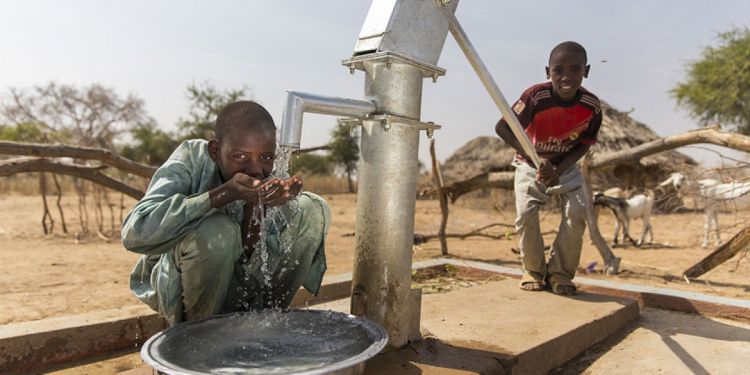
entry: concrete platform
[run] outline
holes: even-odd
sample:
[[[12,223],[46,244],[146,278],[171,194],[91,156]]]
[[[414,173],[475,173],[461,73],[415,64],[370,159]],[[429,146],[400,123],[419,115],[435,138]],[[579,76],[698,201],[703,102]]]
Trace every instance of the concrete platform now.
[[[748,372],[747,360],[750,359],[750,324],[718,318],[646,308],[642,312],[641,320],[628,326],[622,331],[596,345],[574,360],[555,372],[559,374],[671,374],[740,374]]]
[[[574,358],[591,346],[611,335],[639,316],[639,307],[635,300],[584,293],[571,297],[560,297],[548,292],[527,292],[519,290],[516,279],[504,279],[469,288],[422,296],[421,324],[426,335],[425,340],[402,349],[382,354],[367,363],[366,374],[472,374],[479,373],[502,374],[544,374]],[[349,298],[314,306],[315,308],[349,312]]]
[[[546,292],[534,293],[520,291],[516,286],[520,270],[485,263],[450,259],[438,259],[414,263],[416,268],[455,266],[457,270],[481,270],[489,273],[473,275],[482,280],[499,278],[504,280],[440,294],[423,295],[422,317],[425,339],[404,349],[379,355],[368,363],[367,372],[371,374],[496,374],[527,371],[522,366],[531,364],[531,373],[543,372],[542,367],[552,368],[552,374],[607,373],[743,373],[750,353],[750,302],[678,291],[580,277],[575,280],[586,293],[570,298],[559,297]],[[155,373],[142,363],[136,350],[87,360],[81,363],[64,365],[52,370],[51,374],[112,373],[122,371],[129,375],[145,375]],[[295,299],[297,306],[314,305],[322,300],[333,299],[337,301],[311,307],[348,311],[349,299],[340,299],[349,294],[351,274],[326,277],[323,293],[316,299],[302,293]],[[634,312],[626,299],[610,298],[602,295],[626,297],[638,300],[645,311],[641,320],[634,321],[589,349],[585,347],[614,331],[612,321]],[[573,358],[559,368],[552,365],[566,359],[550,357],[549,351],[562,357]],[[731,318],[740,322],[703,316],[694,314],[706,314]],[[690,313],[671,312],[658,309],[671,309]]]
[[[644,308],[639,319],[630,323],[613,335],[595,345],[561,367],[550,371],[552,375],[583,374],[722,374],[735,375],[747,372],[747,360],[750,356],[750,324],[724,319],[650,308]],[[379,373],[375,367],[384,372],[389,368],[394,369],[393,374],[409,373],[436,374],[492,374],[497,365],[492,356],[498,354],[490,350],[468,349],[428,337],[422,342],[410,346],[412,352],[397,352],[382,354],[374,360],[368,369],[368,373]],[[110,360],[93,363],[89,365],[57,371],[51,371],[50,375],[107,374],[118,372],[118,368],[131,370],[119,373],[123,375],[156,375],[151,369],[141,363],[137,353],[133,352]],[[393,361],[397,365],[389,367],[389,361]]]
[[[0,326],[0,374],[22,374],[33,373],[49,365],[61,364],[84,357],[90,357],[135,348],[134,343],[141,344],[149,337],[167,327],[164,320],[155,315],[150,308],[144,305],[122,307],[122,308],[13,324]]]

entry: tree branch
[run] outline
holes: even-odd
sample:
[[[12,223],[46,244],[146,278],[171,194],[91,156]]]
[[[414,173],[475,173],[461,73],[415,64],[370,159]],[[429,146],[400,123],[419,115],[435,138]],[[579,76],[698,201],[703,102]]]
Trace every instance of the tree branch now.
[[[438,236],[441,243],[441,254],[444,256],[448,255],[448,247],[446,235],[446,231],[449,212],[448,198],[447,195],[443,189],[444,184],[439,163],[436,156],[435,138],[430,137],[430,147],[429,147],[431,158],[433,181],[435,185],[441,209],[441,223],[438,232]]]
[[[294,154],[299,154],[306,153],[323,150],[330,150],[331,146],[327,144],[328,145],[323,145],[314,147],[306,148],[301,148],[293,151]]]
[[[458,238],[463,240],[469,237],[483,237],[493,239],[505,239],[508,237],[508,233],[498,234],[484,233],[483,231],[489,228],[496,227],[502,227],[511,229],[512,234],[515,234],[515,226],[510,224],[498,223],[494,223],[463,233],[446,233],[445,238]],[[414,244],[421,244],[440,237],[440,233],[434,234],[426,234],[414,233]],[[558,232],[553,230],[554,231],[547,231],[542,233],[542,235],[556,234]]]
[[[730,148],[750,153],[750,137],[739,134],[719,131],[719,125],[713,127],[694,130],[681,134],[658,139],[650,142],[644,143],[635,147],[603,155],[599,155],[592,160],[589,167],[591,171],[609,167],[631,160],[636,160],[654,154],[693,144],[712,144]],[[498,188],[511,189],[513,185],[514,172],[486,172],[464,180],[456,182],[443,188],[453,203],[463,195],[476,190],[491,188]],[[429,196],[437,193],[434,187],[430,189],[426,189],[420,194]]]
[[[486,172],[463,181],[459,181],[443,187],[443,190],[453,203],[463,195],[476,190],[491,188],[496,188],[513,189],[514,172]],[[430,196],[436,193],[437,188],[433,187],[428,189],[423,190],[420,194],[424,196]]]
[[[733,257],[735,255],[741,251],[750,247],[750,227],[746,227],[739,232],[728,241],[722,244],[710,254],[700,261],[689,268],[683,273],[683,277],[690,279],[691,278],[696,278],[700,276]]]
[[[0,141],[0,154],[31,156],[42,157],[68,157],[76,159],[97,160],[114,167],[129,173],[146,178],[151,178],[157,168],[145,164],[139,163],[123,157],[107,149],[64,145],[58,144],[42,144]]]
[[[673,149],[692,144],[703,143],[713,144],[747,152],[750,152],[750,137],[735,133],[719,132],[719,125],[708,128],[695,130],[680,134],[659,139],[617,152],[598,156],[592,160],[590,167],[592,170],[612,166],[616,164],[631,160],[636,160],[649,155]]]
[[[67,164],[41,158],[20,157],[12,159],[0,160],[0,176],[4,177],[19,173],[38,172],[48,172],[73,176],[82,178],[104,186],[137,199],[143,198],[144,192],[106,175],[100,172],[108,166],[101,166],[93,167],[74,164]]]

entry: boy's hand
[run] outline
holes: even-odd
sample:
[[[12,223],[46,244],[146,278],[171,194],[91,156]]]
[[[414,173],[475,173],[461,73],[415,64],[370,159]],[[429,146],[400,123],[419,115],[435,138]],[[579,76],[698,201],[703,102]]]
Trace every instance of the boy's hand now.
[[[213,207],[220,207],[237,200],[242,200],[252,205],[262,204],[266,206],[275,206],[282,205],[292,199],[300,193],[302,189],[302,180],[296,176],[286,180],[275,178],[264,182],[242,173],[237,173],[231,179],[215,189],[210,191],[209,194]]]
[[[262,203],[267,206],[278,206],[286,203],[298,195],[302,189],[302,182],[301,178],[295,176],[287,180],[275,178],[263,183],[259,188]]]
[[[222,207],[227,204],[239,200],[243,200],[257,205],[259,198],[259,188],[261,185],[261,181],[243,173],[236,173],[232,178],[223,184],[209,192],[210,199],[213,207]]]
[[[536,179],[543,184],[548,187],[554,186],[559,183],[559,176],[556,168],[553,163],[547,159],[541,158],[541,164],[536,175]]]

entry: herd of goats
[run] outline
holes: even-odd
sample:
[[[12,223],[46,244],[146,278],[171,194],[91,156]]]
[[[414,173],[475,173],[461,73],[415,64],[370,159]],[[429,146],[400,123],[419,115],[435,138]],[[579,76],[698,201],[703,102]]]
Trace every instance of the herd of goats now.
[[[709,233],[714,230],[717,245],[721,244],[717,213],[728,204],[739,210],[750,207],[750,181],[733,181],[725,183],[715,179],[708,179],[692,180],[681,173],[677,172],[671,174],[669,178],[659,184],[657,188],[670,187],[676,192],[692,193],[696,202],[702,205],[705,219],[702,245],[705,249],[709,244]],[[620,188],[612,188],[602,192],[596,192],[594,196],[595,206],[608,208],[612,211],[616,219],[613,243],[617,245],[621,228],[623,232],[623,241],[628,240],[638,247],[642,245],[648,235],[649,241],[653,241],[652,227],[650,223],[650,217],[654,204],[654,192],[649,189],[634,195]],[[643,229],[640,240],[636,241],[629,235],[629,223],[631,219],[641,219],[643,223]]]

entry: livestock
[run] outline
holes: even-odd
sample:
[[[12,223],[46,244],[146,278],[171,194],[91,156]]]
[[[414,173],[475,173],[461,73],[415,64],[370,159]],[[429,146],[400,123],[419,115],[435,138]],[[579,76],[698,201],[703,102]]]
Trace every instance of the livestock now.
[[[709,243],[709,235],[712,229],[714,229],[717,247],[721,242],[720,237],[720,230],[718,220],[718,210],[726,204],[730,204],[737,209],[747,209],[750,205],[750,181],[733,181],[726,183],[722,183],[715,179],[703,179],[693,181],[681,173],[677,172],[671,174],[669,178],[659,184],[659,186],[672,185],[678,191],[685,189],[691,190],[696,196],[696,201],[703,203],[704,209],[704,234],[702,243],[702,247],[707,247]]]
[[[618,187],[614,187],[606,190],[602,193],[602,194],[606,196],[625,199],[629,198],[630,194],[629,191],[623,190],[622,188]]]
[[[613,213],[616,219],[613,243],[617,246],[620,229],[623,228],[623,240],[627,239],[631,241],[635,246],[640,247],[644,242],[648,234],[649,242],[653,242],[653,235],[652,226],[650,222],[650,217],[654,201],[654,195],[652,191],[648,190],[644,193],[635,195],[627,199],[609,196],[602,193],[596,193],[594,199],[595,205],[603,206],[609,208]],[[643,223],[643,229],[641,237],[637,242],[630,236],[629,225],[631,219],[637,219],[641,219]]]

